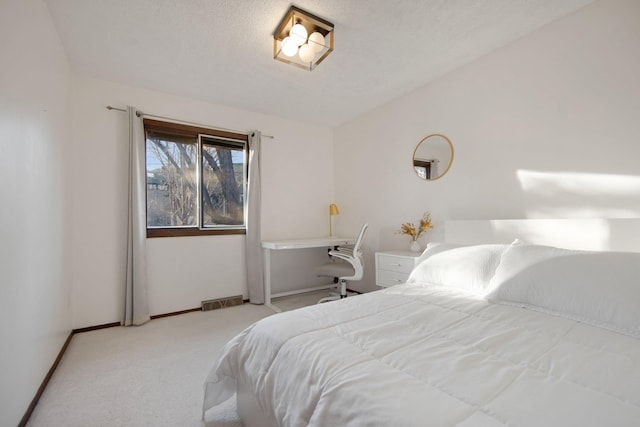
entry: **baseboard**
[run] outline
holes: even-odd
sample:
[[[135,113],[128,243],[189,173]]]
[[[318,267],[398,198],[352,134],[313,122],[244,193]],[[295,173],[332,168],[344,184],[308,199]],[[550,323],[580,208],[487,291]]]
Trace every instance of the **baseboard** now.
[[[150,320],[166,317],[174,316],[193,312],[197,311],[201,311],[203,310],[199,307],[197,308],[188,309],[174,312],[173,312],[155,315],[150,316]]]
[[[80,333],[92,331],[119,326],[122,324],[119,322],[113,322],[111,323],[110,323],[98,325],[86,327],[83,328],[73,329],[72,333]]]
[[[28,408],[17,427],[24,427],[27,423],[33,412],[46,387],[56,369],[66,350],[74,334],[74,331],[71,331],[54,362],[37,391]]]

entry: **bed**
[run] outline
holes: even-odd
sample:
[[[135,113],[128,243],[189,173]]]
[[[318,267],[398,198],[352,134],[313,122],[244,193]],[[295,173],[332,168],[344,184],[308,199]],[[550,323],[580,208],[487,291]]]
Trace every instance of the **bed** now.
[[[217,359],[205,383],[204,411],[236,395],[239,413],[246,427],[263,426],[628,426],[640,424],[640,252],[640,220],[565,221],[556,222],[467,222],[447,223],[446,244],[429,244],[406,284],[352,298],[275,315],[259,321],[231,340]],[[597,234],[608,238],[583,239],[585,229]],[[578,240],[569,237],[572,229]]]

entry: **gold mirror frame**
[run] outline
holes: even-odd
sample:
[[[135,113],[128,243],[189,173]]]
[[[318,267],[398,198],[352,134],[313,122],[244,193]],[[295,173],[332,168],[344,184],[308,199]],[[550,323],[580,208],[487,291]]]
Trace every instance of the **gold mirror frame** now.
[[[439,179],[443,177],[449,170],[453,162],[454,156],[454,150],[453,145],[449,138],[444,135],[436,133],[437,134],[431,134],[421,139],[416,146],[413,153],[412,160],[412,167],[417,177],[423,180],[428,181],[434,181]],[[446,168],[434,178],[425,178],[421,177],[416,168],[421,165],[416,165],[416,155],[421,145],[428,139],[433,137],[441,137],[448,143],[450,150],[451,157],[450,158]]]

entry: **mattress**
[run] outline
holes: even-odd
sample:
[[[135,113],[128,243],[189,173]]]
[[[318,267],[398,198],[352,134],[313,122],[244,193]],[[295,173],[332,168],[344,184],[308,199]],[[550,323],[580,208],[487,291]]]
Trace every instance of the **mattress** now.
[[[520,304],[501,304],[460,289],[414,282],[359,296],[271,316],[256,323],[229,342],[209,373],[205,386],[204,411],[232,397],[238,386],[253,393],[269,424],[281,426],[619,426],[640,425],[640,338],[565,316],[542,312]]]

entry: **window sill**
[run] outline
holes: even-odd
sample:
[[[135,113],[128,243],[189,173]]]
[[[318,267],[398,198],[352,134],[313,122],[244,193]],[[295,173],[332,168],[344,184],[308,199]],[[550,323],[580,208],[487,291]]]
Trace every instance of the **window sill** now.
[[[246,228],[230,229],[209,229],[187,228],[155,228],[147,230],[146,238],[169,237],[201,236],[209,235],[233,235],[246,234]]]

